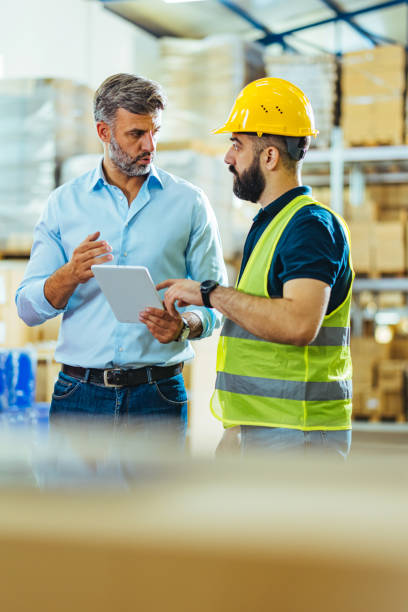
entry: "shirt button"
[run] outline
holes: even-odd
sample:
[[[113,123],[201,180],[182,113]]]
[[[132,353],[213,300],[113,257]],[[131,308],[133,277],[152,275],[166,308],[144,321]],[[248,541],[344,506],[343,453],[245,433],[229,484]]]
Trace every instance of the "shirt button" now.
[[[124,252],[123,255],[125,257],[127,257],[128,253],[127,255],[127,252]]]
[[[123,348],[121,347],[119,347],[119,351],[122,352],[123,350]]]

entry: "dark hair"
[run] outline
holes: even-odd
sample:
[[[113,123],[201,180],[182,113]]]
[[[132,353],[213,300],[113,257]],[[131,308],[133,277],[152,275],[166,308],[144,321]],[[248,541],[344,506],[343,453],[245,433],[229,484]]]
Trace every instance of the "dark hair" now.
[[[260,154],[266,147],[273,146],[279,150],[283,165],[286,170],[294,172],[301,164],[305,154],[310,145],[310,137],[303,137],[299,138],[295,137],[288,137],[280,135],[264,134],[259,138],[256,133],[250,133],[253,137],[253,145],[255,153]],[[297,155],[299,152],[303,153],[301,158],[294,158],[293,154]]]
[[[152,114],[165,108],[167,101],[166,96],[160,84],[154,81],[143,78],[135,75],[123,73],[119,73],[111,76],[104,80],[95,93],[94,98],[93,110],[95,121],[103,121],[109,124],[113,124],[115,119],[116,113],[119,108],[123,108],[131,113],[143,115]]]

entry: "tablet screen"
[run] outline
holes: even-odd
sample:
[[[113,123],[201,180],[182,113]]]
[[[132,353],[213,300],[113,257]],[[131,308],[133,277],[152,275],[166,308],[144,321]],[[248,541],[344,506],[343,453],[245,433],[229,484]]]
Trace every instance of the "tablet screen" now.
[[[110,305],[116,317],[120,322],[131,323],[140,323],[138,316],[146,307],[153,307],[163,309],[163,305],[159,294],[156,289],[148,269],[143,266],[135,266],[105,265],[101,264],[92,266],[92,271],[103,293]]]

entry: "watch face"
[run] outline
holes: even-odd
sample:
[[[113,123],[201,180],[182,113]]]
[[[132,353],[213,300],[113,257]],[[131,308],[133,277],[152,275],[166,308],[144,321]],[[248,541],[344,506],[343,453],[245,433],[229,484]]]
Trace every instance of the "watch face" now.
[[[187,328],[183,329],[182,333],[179,340],[184,341],[188,338],[190,331],[189,327],[185,327]]]
[[[180,334],[177,340],[177,341],[181,342],[187,340],[189,336],[190,332],[190,328],[186,320],[183,317],[183,322],[184,324]]]
[[[209,297],[210,293],[217,287],[220,286],[218,282],[214,280],[206,280],[201,283],[200,288],[202,299],[204,306],[208,308],[212,308],[212,306]]]
[[[201,283],[201,289],[205,291],[214,287],[218,285],[218,284],[216,281],[212,280],[206,280]]]

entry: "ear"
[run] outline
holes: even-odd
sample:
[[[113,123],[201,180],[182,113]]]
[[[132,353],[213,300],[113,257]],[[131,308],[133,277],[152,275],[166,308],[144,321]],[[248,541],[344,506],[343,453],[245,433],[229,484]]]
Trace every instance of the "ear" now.
[[[111,133],[110,126],[106,123],[102,121],[96,123],[96,127],[98,136],[103,143],[109,143],[111,138]]]
[[[261,153],[264,158],[264,162],[265,166],[268,170],[275,170],[278,164],[280,156],[279,148],[273,146],[269,146]]]

